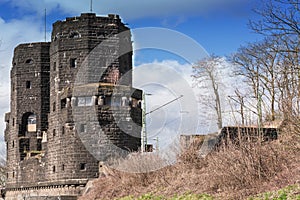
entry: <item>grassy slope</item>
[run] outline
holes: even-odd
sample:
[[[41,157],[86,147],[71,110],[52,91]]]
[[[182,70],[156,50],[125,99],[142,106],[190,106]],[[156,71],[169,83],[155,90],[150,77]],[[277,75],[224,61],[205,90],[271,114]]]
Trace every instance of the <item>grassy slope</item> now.
[[[253,197],[249,197],[248,200],[300,200],[300,185],[298,184],[294,184],[296,185],[291,185],[277,191],[267,192],[260,194],[257,195]],[[177,196],[170,197],[158,196],[154,195],[150,194],[146,194],[136,198],[132,196],[122,197],[124,198],[120,198],[117,200],[146,200],[150,199],[155,200],[211,200],[216,199],[216,198],[210,195],[204,194],[193,194],[189,193]]]
[[[300,174],[300,137],[296,135],[292,137],[283,138],[263,146],[255,144],[244,144],[238,147],[232,146],[213,153],[204,159],[200,159],[196,157],[195,151],[190,151],[180,156],[180,162],[174,165],[162,169],[155,172],[131,174],[123,173],[111,170],[107,176],[100,178],[94,182],[94,187],[86,194],[81,198],[82,200],[95,199],[119,199],[123,197],[123,200],[132,199],[249,199],[252,195],[252,199],[276,199],[280,200],[291,199],[295,199],[300,200],[299,194]],[[271,193],[264,193],[267,191],[278,191]],[[283,188],[289,185],[295,185],[285,188]],[[203,195],[199,194],[208,194],[211,196]],[[262,193],[257,196],[254,195]]]

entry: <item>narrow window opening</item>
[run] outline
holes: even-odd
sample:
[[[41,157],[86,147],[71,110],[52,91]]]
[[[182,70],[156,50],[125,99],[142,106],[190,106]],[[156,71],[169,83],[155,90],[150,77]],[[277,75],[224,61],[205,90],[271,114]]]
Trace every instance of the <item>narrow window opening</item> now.
[[[15,176],[15,172],[14,171],[12,175],[14,179]]]
[[[80,127],[80,131],[81,133],[85,133],[87,128],[86,124],[81,124]]]
[[[13,139],[12,146],[13,149],[15,147],[15,143]]]
[[[77,59],[75,58],[71,58],[70,61],[70,67],[73,68],[77,68]]]
[[[53,173],[57,172],[56,171],[56,167],[54,165],[52,168]]]
[[[80,163],[80,170],[86,170],[86,163]]]
[[[62,171],[66,170],[65,169],[65,165],[63,163],[62,165]]]
[[[54,102],[52,106],[53,108],[53,112],[57,111],[56,110],[56,102]]]
[[[53,64],[53,71],[56,71],[57,67],[57,65],[55,61]]]
[[[61,109],[62,109],[66,108],[67,102],[67,100],[66,99],[62,99],[61,102]]]
[[[53,137],[57,136],[56,135],[56,129],[53,129]]]
[[[31,89],[31,82],[30,81],[26,81],[26,89]]]
[[[62,126],[62,131],[61,132],[63,136],[65,133],[65,128],[66,127]]]
[[[13,126],[15,126],[15,118],[13,118],[12,125]]]

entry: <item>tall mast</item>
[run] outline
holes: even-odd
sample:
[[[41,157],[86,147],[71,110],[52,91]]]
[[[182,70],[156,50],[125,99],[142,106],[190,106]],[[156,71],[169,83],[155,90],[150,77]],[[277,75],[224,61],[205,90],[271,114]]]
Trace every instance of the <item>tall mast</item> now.
[[[93,0],[90,0],[90,11],[92,14],[93,10]]]
[[[47,27],[46,20],[46,9],[45,7],[44,14],[44,37],[45,43],[47,41],[46,34],[47,34],[46,31],[46,25]]]

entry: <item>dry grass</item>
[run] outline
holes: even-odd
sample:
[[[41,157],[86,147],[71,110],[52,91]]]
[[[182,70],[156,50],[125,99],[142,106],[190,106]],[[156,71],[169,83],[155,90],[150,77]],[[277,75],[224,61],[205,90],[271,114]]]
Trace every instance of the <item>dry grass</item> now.
[[[227,196],[229,195],[238,198],[259,192],[261,188],[261,183],[269,181],[276,175],[288,167],[289,164],[288,157],[281,153],[283,149],[275,143],[263,145],[256,143],[244,143],[239,146],[230,145],[219,151],[209,155],[208,160],[211,180],[210,183],[212,191],[217,192],[224,192]]]
[[[232,145],[224,146],[213,152],[204,158],[198,158],[198,145],[181,154],[178,161],[175,165],[169,166],[156,171],[148,171],[140,173],[128,173],[110,169],[110,173],[96,180],[93,189],[80,199],[114,199],[130,195],[135,197],[150,193],[154,195],[162,195],[166,197],[171,197],[175,195],[180,195],[189,192],[197,194],[207,193],[221,199],[244,199],[248,196],[263,192],[277,189],[300,181],[300,140],[299,135],[293,134],[289,131],[285,130],[285,134],[282,134],[278,140],[263,144],[257,143],[250,143],[244,142],[238,145]],[[124,161],[126,166],[138,170],[149,165],[156,165],[162,161],[159,157],[151,156],[147,159],[143,158],[141,163],[141,157],[138,156]]]

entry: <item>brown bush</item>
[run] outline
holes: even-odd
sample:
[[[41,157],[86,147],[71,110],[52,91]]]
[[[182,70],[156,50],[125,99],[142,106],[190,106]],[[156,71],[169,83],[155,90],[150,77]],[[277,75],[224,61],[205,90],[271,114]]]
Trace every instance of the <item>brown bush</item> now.
[[[169,197],[187,192],[198,193],[206,193],[211,194],[222,199],[243,199],[250,195],[279,188],[291,184],[300,179],[300,150],[299,152],[300,139],[298,135],[284,132],[282,131],[281,135],[278,140],[264,143],[254,142],[244,142],[237,144],[233,144],[229,141],[225,142],[227,146],[221,146],[204,158],[199,157],[199,146],[192,147],[178,155],[178,162],[171,166],[165,167],[156,171],[151,171],[150,168],[162,162],[159,157],[148,154],[147,158],[142,158],[138,156],[134,156],[124,160],[122,165],[138,171],[144,169],[138,173],[128,173],[115,170],[106,176],[99,179],[94,183],[94,188],[83,199],[112,199],[129,195],[132,195],[136,197],[150,192],[155,195],[162,195]]]
[[[223,190],[239,190],[245,188],[250,188],[256,187],[260,182],[267,181],[279,172],[283,170],[287,165],[287,160],[284,154],[282,154],[279,146],[275,143],[272,145],[267,144],[251,143],[244,143],[238,146],[230,145],[220,149],[219,151],[215,152],[208,156],[207,160],[210,171],[211,181],[211,185],[215,188]]]

